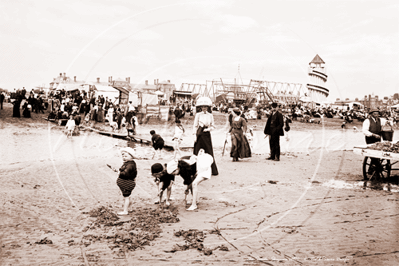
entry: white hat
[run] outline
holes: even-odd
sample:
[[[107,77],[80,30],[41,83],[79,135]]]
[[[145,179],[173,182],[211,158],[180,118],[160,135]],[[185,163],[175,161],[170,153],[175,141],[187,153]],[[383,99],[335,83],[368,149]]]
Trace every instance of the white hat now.
[[[174,160],[173,160],[167,163],[167,173],[169,174],[173,173],[177,168],[178,170],[178,161]]]
[[[125,148],[123,148],[119,151],[122,152],[120,153],[125,152],[129,154],[133,157],[135,156],[136,152],[133,148],[127,147]]]
[[[208,97],[199,97],[196,102],[196,106],[212,106],[212,102],[210,98]]]

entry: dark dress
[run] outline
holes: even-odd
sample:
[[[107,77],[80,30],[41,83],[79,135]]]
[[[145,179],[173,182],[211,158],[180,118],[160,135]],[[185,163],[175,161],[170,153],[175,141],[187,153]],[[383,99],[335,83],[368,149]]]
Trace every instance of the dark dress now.
[[[236,159],[239,158],[246,158],[251,157],[251,151],[249,143],[246,137],[243,132],[243,129],[247,130],[246,129],[246,122],[244,118],[240,117],[239,121],[232,120],[230,132],[231,134],[231,138],[232,144],[230,156]]]
[[[205,153],[207,153],[214,157],[213,150],[211,135],[209,131],[204,132],[203,130],[207,127],[203,127],[199,126],[197,132],[197,138],[195,143],[194,144],[194,155],[198,155],[198,153],[200,149],[204,149]],[[211,166],[212,170],[212,175],[218,175],[218,170],[215,161],[215,159]]]
[[[23,106],[23,116],[26,118],[31,118],[31,113],[28,107],[27,101]]]
[[[18,99],[14,101],[13,104],[14,105],[13,108],[13,117],[18,117],[19,119],[20,115],[20,107],[21,101]]]

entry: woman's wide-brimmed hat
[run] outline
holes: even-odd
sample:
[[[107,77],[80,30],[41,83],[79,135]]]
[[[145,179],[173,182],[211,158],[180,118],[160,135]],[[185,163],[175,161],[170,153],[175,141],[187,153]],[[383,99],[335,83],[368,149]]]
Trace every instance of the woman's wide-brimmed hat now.
[[[212,106],[212,102],[210,98],[208,97],[206,97],[202,96],[204,97],[199,97],[197,101],[196,102],[196,106]]]

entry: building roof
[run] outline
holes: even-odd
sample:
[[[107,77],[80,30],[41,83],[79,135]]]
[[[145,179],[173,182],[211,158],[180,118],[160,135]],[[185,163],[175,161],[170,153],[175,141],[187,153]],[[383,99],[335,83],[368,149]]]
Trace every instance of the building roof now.
[[[148,85],[144,84],[138,84],[130,83],[130,87],[134,90],[146,89],[149,90],[155,90],[157,89],[157,85],[149,84]]]
[[[316,55],[310,63],[311,65],[311,63],[318,64],[325,64],[325,63],[320,57],[317,53]]]

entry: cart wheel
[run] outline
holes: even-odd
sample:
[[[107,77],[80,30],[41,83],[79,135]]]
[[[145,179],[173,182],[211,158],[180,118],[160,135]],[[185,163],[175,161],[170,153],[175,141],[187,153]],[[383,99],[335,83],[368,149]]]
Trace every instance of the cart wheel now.
[[[371,159],[373,159],[369,157],[365,157],[363,163],[363,174],[364,180],[371,180],[372,178],[383,179],[389,178],[391,173],[391,165],[390,160],[382,159],[375,158],[376,162],[378,162],[377,166],[375,165],[371,166]]]

